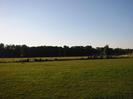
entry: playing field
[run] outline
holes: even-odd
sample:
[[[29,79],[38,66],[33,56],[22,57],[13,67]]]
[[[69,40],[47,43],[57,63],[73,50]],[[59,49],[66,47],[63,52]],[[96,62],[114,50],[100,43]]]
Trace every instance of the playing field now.
[[[0,99],[133,99],[133,59],[131,58],[129,59],[115,59],[83,60],[61,61],[44,62],[40,62],[18,63],[0,63]]]

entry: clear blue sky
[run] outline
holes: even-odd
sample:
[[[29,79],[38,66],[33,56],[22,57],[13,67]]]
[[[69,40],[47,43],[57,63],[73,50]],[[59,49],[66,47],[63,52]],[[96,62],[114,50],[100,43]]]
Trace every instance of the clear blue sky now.
[[[99,46],[103,46],[108,44],[112,47],[133,48],[133,0],[0,0],[0,42],[7,44],[26,44],[30,46],[46,45],[61,46],[66,45],[70,46],[77,45],[91,45],[94,47]]]

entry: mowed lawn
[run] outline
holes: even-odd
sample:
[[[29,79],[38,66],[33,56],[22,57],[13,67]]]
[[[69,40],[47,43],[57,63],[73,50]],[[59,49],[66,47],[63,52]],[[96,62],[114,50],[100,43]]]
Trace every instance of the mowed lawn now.
[[[98,60],[84,60],[62,61],[45,62],[21,63],[0,63],[0,99],[133,99],[133,59],[101,59]]]

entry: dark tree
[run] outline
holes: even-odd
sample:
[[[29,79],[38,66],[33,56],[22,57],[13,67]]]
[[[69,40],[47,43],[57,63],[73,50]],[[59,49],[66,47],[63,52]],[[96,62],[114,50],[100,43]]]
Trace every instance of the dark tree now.
[[[100,47],[94,48],[91,46],[71,46],[73,47],[66,46],[62,47],[54,46],[41,46],[33,47],[29,47],[25,45],[5,45],[2,43],[0,43],[0,57],[53,57],[70,56],[88,56],[88,58],[99,58],[97,57],[105,58],[109,58],[114,55],[116,56],[117,55],[128,55],[133,53],[133,49],[124,49],[118,48],[112,49],[114,48],[109,48],[109,46],[107,45],[103,47]]]

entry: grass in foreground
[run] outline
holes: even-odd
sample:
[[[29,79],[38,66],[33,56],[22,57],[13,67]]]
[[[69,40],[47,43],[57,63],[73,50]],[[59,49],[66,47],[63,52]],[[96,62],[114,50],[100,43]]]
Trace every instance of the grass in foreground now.
[[[126,99],[132,99],[133,95],[133,59],[111,59],[105,60],[107,59],[103,60],[87,60],[65,61],[60,61],[36,63],[3,63],[0,64],[0,99],[92,99]]]

